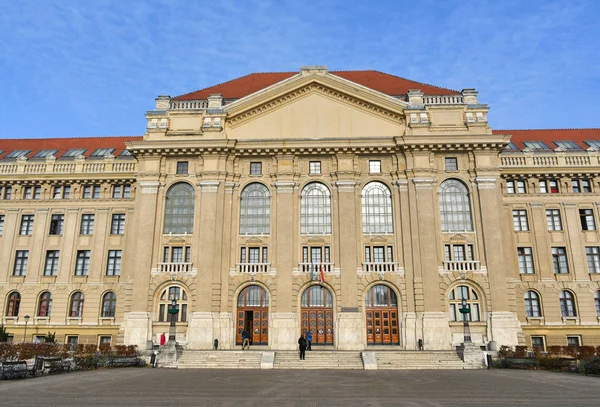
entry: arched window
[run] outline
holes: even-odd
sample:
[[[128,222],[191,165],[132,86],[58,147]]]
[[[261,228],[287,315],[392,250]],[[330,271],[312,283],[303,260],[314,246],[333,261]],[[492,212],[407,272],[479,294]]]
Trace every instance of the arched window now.
[[[172,300],[176,300],[179,311],[174,317],[176,322],[187,322],[188,296],[187,292],[182,288],[178,286],[171,286],[163,290],[159,298],[158,311],[158,318],[159,322],[167,322],[171,321],[171,315],[167,311],[171,308]]]
[[[164,227],[164,233],[167,234],[171,233],[176,234],[190,234],[193,232],[194,216],[194,188],[186,183],[182,182],[174,185],[168,190],[166,197]]]
[[[367,293],[366,298],[366,307],[397,307],[397,297],[393,290],[387,286],[383,285],[376,285],[370,289]]]
[[[237,305],[239,307],[268,307],[269,303],[268,294],[262,287],[255,285],[250,285],[242,290],[239,295]]]
[[[113,292],[106,292],[102,298],[102,318],[114,318],[116,313],[116,294]]]
[[[301,195],[301,234],[331,234],[331,214],[330,191],[325,185],[317,182],[313,182],[306,185],[303,189]]]
[[[46,291],[41,294],[39,298],[38,311],[37,313],[38,317],[50,317],[52,304],[52,296],[50,292]]]
[[[81,318],[83,314],[84,299],[84,295],[80,292],[76,292],[72,294],[70,303],[69,312],[69,317],[74,317]]]
[[[12,317],[16,317],[18,316],[21,298],[21,296],[19,292],[12,292],[8,297],[6,312],[5,316]]]
[[[471,212],[468,189],[461,181],[454,179],[449,179],[441,183],[439,191],[441,222],[443,232],[461,232],[473,230]]]
[[[577,317],[577,312],[576,308],[574,295],[569,291],[563,290],[560,295],[560,301],[561,313],[562,317]]]
[[[597,290],[595,294],[595,302],[597,317],[600,317],[600,290]]]
[[[467,286],[456,286],[450,293],[449,295],[450,317],[451,321],[464,321],[464,316],[467,316],[467,321],[480,321],[481,317],[480,312],[480,301],[475,290]],[[463,305],[463,299],[471,312],[464,314],[459,311]]]
[[[240,235],[268,235],[270,232],[270,196],[268,188],[262,184],[258,183],[252,183],[244,188],[241,195],[240,212]]]
[[[362,212],[363,234],[378,234],[393,233],[392,203],[390,190],[386,185],[380,182],[371,182],[364,187],[362,193]]]
[[[322,286],[318,285],[313,285],[304,291],[302,295],[301,302],[301,307],[322,307],[331,308],[333,304],[332,296],[328,289]]]
[[[532,290],[526,292],[524,299],[526,308],[526,317],[540,317],[542,316],[540,304],[539,295],[534,291],[530,291]]]

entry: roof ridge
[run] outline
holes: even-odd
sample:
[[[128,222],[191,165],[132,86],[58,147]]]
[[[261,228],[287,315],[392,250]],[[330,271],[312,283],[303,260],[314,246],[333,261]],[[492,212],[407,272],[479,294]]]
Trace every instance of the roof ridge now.
[[[70,140],[87,139],[95,139],[118,138],[143,138],[143,135],[132,135],[130,136],[85,136],[67,137],[69,136],[63,137],[41,137],[31,138],[27,137],[15,138],[5,138],[7,137],[0,138],[0,141],[4,141],[8,140],[12,141],[21,140],[55,140],[66,139]]]
[[[462,93],[461,92],[454,89],[447,88],[422,82],[392,74],[385,72],[384,72],[377,70],[371,70],[369,71],[377,72],[381,74],[393,77],[407,81],[417,83],[423,85],[432,87],[445,90],[448,91],[455,92],[458,94]]]

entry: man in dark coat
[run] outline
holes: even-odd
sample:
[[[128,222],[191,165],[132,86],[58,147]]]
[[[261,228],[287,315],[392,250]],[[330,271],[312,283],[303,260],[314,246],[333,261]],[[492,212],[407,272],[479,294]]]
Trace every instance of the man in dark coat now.
[[[308,345],[308,342],[304,336],[304,334],[302,334],[298,341],[299,347],[300,356],[300,360],[305,360],[305,355],[306,349]]]

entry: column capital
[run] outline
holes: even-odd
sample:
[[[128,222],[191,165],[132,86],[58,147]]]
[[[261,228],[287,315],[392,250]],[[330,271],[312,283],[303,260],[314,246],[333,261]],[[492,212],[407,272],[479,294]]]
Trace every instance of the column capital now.
[[[496,184],[497,178],[493,177],[476,177],[475,179],[478,189],[482,190],[483,189],[494,189],[496,188]]]
[[[298,186],[296,182],[292,181],[276,181],[272,184],[276,189],[278,193],[285,194],[292,194],[297,187]]]
[[[413,178],[412,180],[414,184],[416,189],[433,189],[433,184],[437,181],[433,178],[425,177],[421,177],[417,178]]]
[[[197,184],[200,188],[203,194],[204,193],[215,193],[218,191],[218,187],[220,183],[220,181],[210,181],[206,180],[208,181],[201,181]]]
[[[139,185],[141,186],[142,190],[142,194],[157,194],[160,183],[159,181],[139,181]]]
[[[400,179],[402,180],[397,180],[394,184],[398,189],[398,190],[403,192],[408,191],[408,187],[409,181],[405,179]]]
[[[225,182],[225,193],[228,194],[232,194],[234,190],[238,187],[239,187],[239,183],[231,182]]]
[[[339,192],[354,192],[355,188],[358,184],[358,181],[350,180],[341,180],[343,181],[338,181],[334,182],[335,187],[337,188]]]

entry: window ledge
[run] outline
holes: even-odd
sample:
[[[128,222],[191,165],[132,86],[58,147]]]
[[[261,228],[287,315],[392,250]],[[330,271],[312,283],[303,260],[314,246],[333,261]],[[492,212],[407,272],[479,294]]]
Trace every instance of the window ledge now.
[[[579,317],[575,317],[577,316],[573,317],[562,317],[562,320],[563,324],[570,325],[578,325],[579,323]]]
[[[261,177],[264,175],[262,174],[249,174],[249,177]]]

